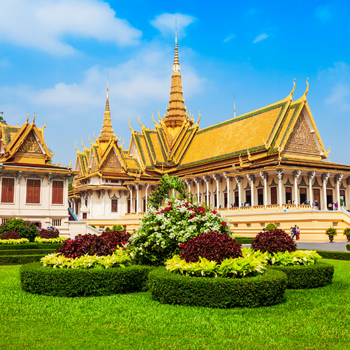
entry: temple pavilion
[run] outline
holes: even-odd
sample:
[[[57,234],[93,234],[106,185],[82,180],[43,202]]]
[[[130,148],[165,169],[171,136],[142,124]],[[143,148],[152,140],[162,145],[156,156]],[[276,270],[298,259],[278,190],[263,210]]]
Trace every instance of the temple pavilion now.
[[[219,209],[230,219],[234,232],[253,233],[271,221],[286,229],[293,223],[304,224],[305,230],[310,233],[324,233],[324,228],[330,225],[350,226],[350,218],[346,209],[350,209],[350,166],[330,162],[329,156],[330,150],[326,151],[307,101],[309,83],[303,96],[294,100],[295,81],[291,93],[282,100],[248,113],[206,128],[200,129],[200,115],[196,121],[184,105],[177,41],[175,38],[175,54],[172,69],[170,98],[166,116],[155,121],[153,117],[154,129],[150,129],[140,124],[140,132],[131,128],[131,141],[127,150],[114,133],[111,121],[108,92],[101,134],[86,148],[83,144],[83,151],[77,150],[74,187],[69,196],[70,203],[78,217],[102,228],[120,223],[130,227],[137,227],[140,216],[146,211],[147,199],[151,190],[155,189],[163,174],[176,175],[183,179],[188,189],[198,200]],[[337,216],[329,211],[335,202],[338,207]]]

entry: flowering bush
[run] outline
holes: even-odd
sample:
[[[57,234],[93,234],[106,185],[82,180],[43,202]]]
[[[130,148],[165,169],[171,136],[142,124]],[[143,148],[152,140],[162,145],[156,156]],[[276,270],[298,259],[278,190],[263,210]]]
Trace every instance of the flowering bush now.
[[[205,258],[211,261],[215,261],[220,264],[224,259],[233,258],[237,258],[242,256],[241,247],[235,240],[226,234],[219,233],[215,231],[207,233],[203,233],[196,237],[191,239],[184,243],[180,244],[181,251],[180,255],[182,259],[186,260],[186,262],[198,262],[201,258]]]
[[[225,259],[219,264],[215,261],[210,261],[205,258],[199,258],[199,261],[195,262],[187,262],[178,255],[176,255],[171,259],[167,260],[165,264],[168,271],[196,277],[238,277],[253,276],[259,274],[263,274],[266,269],[267,262],[264,258],[252,256],[235,258],[236,259],[231,258]]]
[[[45,229],[41,229],[40,234],[40,238],[42,238],[46,239],[55,238],[59,237],[59,235],[58,231],[49,230]]]
[[[24,238],[20,238],[22,239],[10,239],[8,240],[0,239],[0,245],[2,244],[6,245],[10,245],[23,244],[29,243],[29,240]]]
[[[30,240],[28,241],[34,242],[35,237],[38,236],[37,226],[33,223],[19,218],[12,218],[14,219],[10,219],[7,223],[1,225],[0,228],[0,235],[1,237],[4,233],[9,231],[18,232],[21,238],[26,238]]]
[[[111,255],[105,256],[89,255],[85,255],[75,258],[66,258],[65,256],[58,253],[48,255],[42,258],[41,261],[44,267],[49,266],[53,268],[67,268],[78,269],[101,268],[121,267],[123,268],[130,263],[130,257],[124,249],[120,248],[114,251]]]
[[[73,240],[69,239],[65,241],[62,245],[57,251],[63,255],[68,258],[75,258],[80,257],[86,255],[91,255],[104,256],[111,255],[117,248],[119,246],[126,243],[130,236],[130,234],[121,232],[114,231],[112,232],[105,232],[98,236],[90,235],[92,234],[79,235]]]
[[[199,203],[193,202],[189,199],[176,199],[174,198],[166,201],[167,205],[157,208],[149,208],[149,211],[143,217],[139,228],[135,234],[130,238],[128,247],[133,258],[140,263],[145,264],[159,265],[176,254],[180,252],[179,244],[184,243],[190,239],[195,237],[202,233],[207,233],[214,230],[223,233],[230,234],[229,222],[214,210]]]
[[[8,231],[4,233],[0,236],[1,241],[2,240],[9,240],[13,239],[17,240],[22,238],[21,237],[19,233],[18,232]]]
[[[254,239],[250,247],[256,251],[259,250],[263,253],[268,251],[270,254],[287,251],[291,252],[296,250],[297,248],[296,244],[290,236],[285,233],[285,231],[278,229],[271,231],[260,232]]]
[[[39,244],[46,243],[60,243],[65,241],[69,238],[65,237],[50,238],[46,238],[36,237],[35,240],[36,243],[41,243]]]

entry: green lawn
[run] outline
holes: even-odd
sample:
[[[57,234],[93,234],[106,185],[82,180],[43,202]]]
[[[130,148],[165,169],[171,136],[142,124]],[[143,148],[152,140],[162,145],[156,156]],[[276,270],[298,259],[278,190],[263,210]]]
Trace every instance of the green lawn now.
[[[163,305],[151,300],[148,293],[104,297],[72,298],[47,297],[28,294],[21,290],[19,279],[19,266],[0,266],[0,349],[39,349],[52,350],[77,349],[81,350],[96,349],[216,349],[316,349],[350,349],[350,261],[325,260],[335,265],[335,275],[332,285],[314,290],[287,290],[285,303],[275,306],[256,309],[231,309],[227,310]]]

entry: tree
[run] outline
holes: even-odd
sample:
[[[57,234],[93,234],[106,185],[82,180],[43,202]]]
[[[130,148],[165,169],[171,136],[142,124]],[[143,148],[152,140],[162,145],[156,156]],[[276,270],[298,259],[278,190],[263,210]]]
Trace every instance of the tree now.
[[[3,113],[4,112],[0,112],[0,122],[3,124],[7,125],[7,124],[4,118],[2,117]]]

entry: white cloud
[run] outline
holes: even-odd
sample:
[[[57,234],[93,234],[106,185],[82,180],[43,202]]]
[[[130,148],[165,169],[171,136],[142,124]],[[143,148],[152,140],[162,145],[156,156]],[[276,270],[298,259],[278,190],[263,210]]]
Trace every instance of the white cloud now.
[[[338,83],[332,88],[332,92],[330,96],[326,98],[325,103],[327,104],[336,106],[338,110],[343,111],[350,111],[350,105],[348,102],[350,98],[350,85],[348,84]]]
[[[185,31],[186,27],[193,23],[197,19],[192,16],[179,13],[169,14],[171,13],[163,13],[163,14],[156,16],[154,20],[151,21],[151,25],[160,31],[163,36],[168,36],[169,34],[174,35],[175,29],[175,19],[177,22],[177,28],[179,36],[187,36]]]
[[[224,41],[225,43],[229,41],[234,38],[235,38],[235,35],[232,35],[224,39]]]
[[[253,43],[257,43],[268,38],[269,36],[265,33],[261,33],[263,34],[258,35],[253,42]]]
[[[92,38],[104,42],[111,42],[118,45],[132,45],[137,43],[143,33],[134,28],[125,20],[115,17],[115,12],[108,4],[98,0],[1,0],[0,5],[0,41],[8,41],[17,45],[39,49],[55,55],[68,55],[74,53],[75,49],[64,41],[64,37],[71,36],[77,37]]]
[[[316,8],[314,13],[315,15],[321,22],[326,23],[328,22],[333,18],[335,10],[334,9],[331,5],[327,4],[328,5],[323,5]]]

